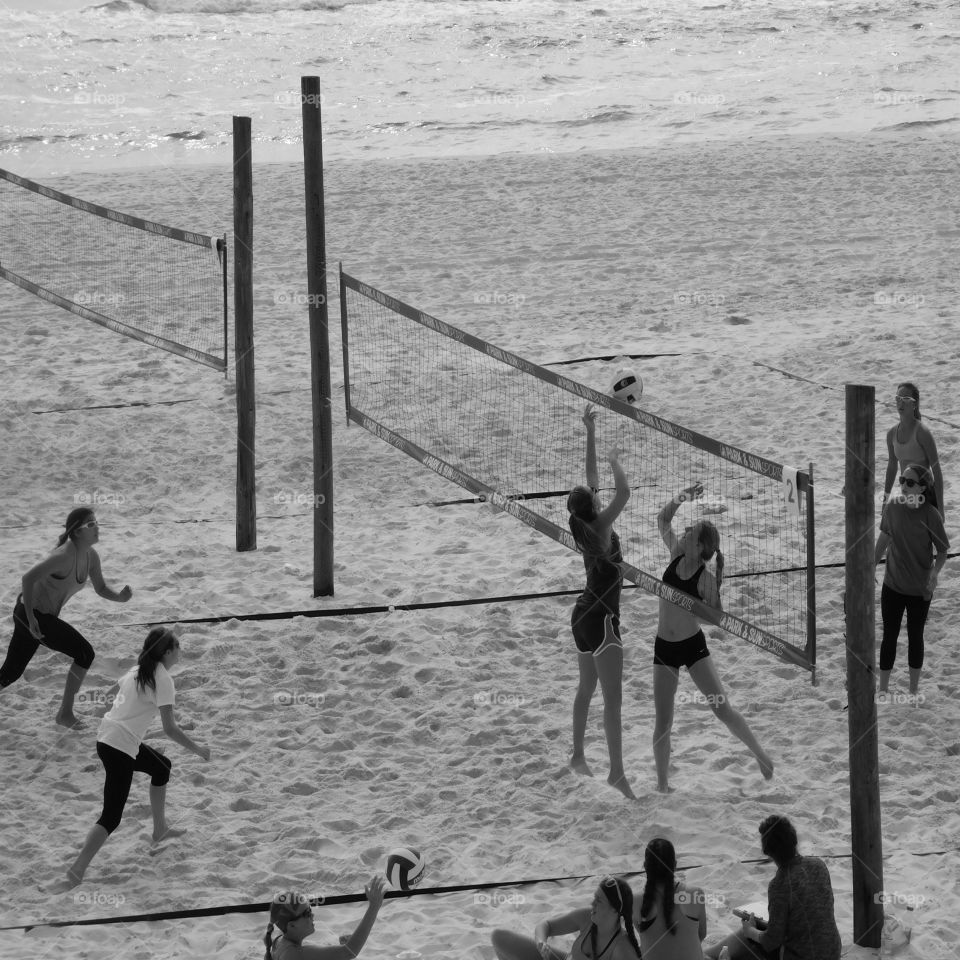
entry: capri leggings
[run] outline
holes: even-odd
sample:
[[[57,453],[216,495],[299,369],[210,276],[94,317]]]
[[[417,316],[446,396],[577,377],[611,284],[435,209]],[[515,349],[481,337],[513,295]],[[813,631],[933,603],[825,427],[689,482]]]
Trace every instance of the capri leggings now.
[[[152,786],[163,786],[168,783],[172,765],[169,759],[154,749],[141,743],[136,758],[103,742],[97,741],[97,753],[105,768],[104,800],[102,813],[97,823],[111,834],[120,823],[131,785],[134,771],[150,774]]]
[[[33,611],[43,637],[42,642],[35,639],[30,632],[22,599],[18,599],[14,612],[15,627],[4,662],[0,669],[0,688],[9,686],[19,679],[40,645],[64,654],[71,658],[78,667],[88,670],[96,656],[91,644],[73,627],[56,616]]]
[[[879,665],[881,670],[891,670],[895,662],[897,643],[902,623],[904,612],[906,612],[908,641],[908,664],[911,669],[921,669],[924,661],[924,628],[931,602],[922,597],[901,594],[884,584],[881,591],[881,612],[883,624],[883,636],[880,653]]]

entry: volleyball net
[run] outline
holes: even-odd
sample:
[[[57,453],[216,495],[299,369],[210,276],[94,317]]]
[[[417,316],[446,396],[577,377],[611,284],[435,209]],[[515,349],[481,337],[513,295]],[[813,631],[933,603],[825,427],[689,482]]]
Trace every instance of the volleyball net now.
[[[217,238],[156,223],[87,202],[0,169],[0,276],[36,296],[116,332],[158,348],[224,371],[227,364],[226,238]]]
[[[809,474],[694,432],[537,365],[426,314],[340,271],[340,290],[345,393],[348,418],[441,475],[575,551],[565,501],[571,487],[585,482],[585,428],[581,419],[587,402],[601,408],[596,430],[601,493],[605,503],[612,497],[612,478],[604,453],[616,443],[632,494],[617,523],[624,559],[624,576],[644,590],[687,609],[704,620],[813,673],[816,661],[813,519],[813,485]],[[704,484],[704,498],[682,505],[674,518],[675,529],[706,519],[718,528],[725,560],[721,613],[663,583],[659,576],[671,559],[658,530],[657,517],[665,502],[696,481]]]

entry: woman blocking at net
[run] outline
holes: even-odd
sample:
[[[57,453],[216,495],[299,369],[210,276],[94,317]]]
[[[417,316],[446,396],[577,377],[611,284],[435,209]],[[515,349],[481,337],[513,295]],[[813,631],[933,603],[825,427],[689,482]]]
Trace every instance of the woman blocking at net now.
[[[888,461],[884,484],[884,503],[888,501],[897,478],[909,463],[928,468],[932,474],[938,508],[944,517],[943,482],[936,443],[930,431],[922,422],[919,389],[912,382],[905,382],[898,385],[895,399],[899,422],[887,432]]]
[[[101,720],[96,750],[105,770],[102,814],[88,834],[83,848],[67,873],[68,888],[80,883],[88,866],[113,831],[119,826],[136,770],[151,776],[150,796],[154,843],[181,835],[186,831],[169,827],[165,814],[166,787],[172,766],[171,761],[155,749],[143,743],[143,738],[159,712],[165,735],[207,761],[211,757],[209,748],[196,743],[178,726],[174,712],[175,690],[169,671],[180,661],[180,642],[169,629],[155,627],[146,637],[136,665],[121,678],[111,692],[115,697],[112,707]]]
[[[916,696],[924,658],[924,627],[939,575],[948,557],[949,542],[936,498],[931,471],[918,464],[908,464],[899,479],[900,495],[889,500],[883,512],[875,549],[875,560],[878,565],[886,552],[887,560],[881,594],[881,609],[883,632],[879,662],[879,695],[887,694],[890,675],[895,661],[897,642],[905,612],[907,620],[909,680],[909,693]]]
[[[490,938],[498,960],[639,960],[641,953],[632,922],[633,898],[631,889],[625,881],[619,878],[608,876],[603,878],[595,892],[591,908],[580,909],[537,923],[532,938],[501,929],[495,930]],[[572,933],[578,934],[569,954],[550,945],[547,941],[552,937]]]
[[[615,445],[607,454],[615,482],[615,495],[604,509],[597,493],[599,478],[597,471],[595,429],[597,411],[588,403],[582,418],[586,428],[586,485],[573,488],[568,496],[569,527],[584,562],[587,582],[571,613],[571,626],[578,655],[579,681],[573,707],[573,751],[569,765],[577,772],[590,775],[584,752],[584,738],[590,705],[599,679],[604,703],[603,721],[610,762],[609,783],[630,799],[636,799],[624,773],[622,755],[622,732],[621,717],[623,653],[619,627],[619,609],[622,579],[620,542],[612,526],[630,497],[628,481],[619,460],[619,450]]]
[[[644,960],[702,960],[702,942],[707,932],[707,924],[704,893],[697,888],[688,888],[676,878],[676,852],[671,842],[663,838],[654,838],[646,847],[644,858],[645,886],[634,916],[635,925],[640,932],[640,944]]]
[[[685,667],[717,718],[752,751],[765,778],[772,779],[774,766],[767,754],[763,751],[744,718],[730,703],[710,654],[697,616],[661,597],[659,601],[659,621],[654,653],[653,677],[656,720],[653,741],[659,792],[669,792],[669,767],[675,696],[678,684],[680,667]],[[723,572],[723,557],[718,530],[710,521],[700,521],[686,528],[679,538],[673,529],[672,520],[679,506],[702,496],[704,487],[697,482],[673,498],[660,510],[658,517],[659,531],[671,554],[671,561],[661,578],[665,584],[693,597],[718,611],[722,610],[719,593]],[[716,554],[716,578],[704,565]]]
[[[68,600],[83,588],[89,579],[98,595],[113,602],[127,602],[133,595],[128,585],[117,593],[104,582],[99,555],[94,547],[99,541],[99,526],[92,508],[80,507],[71,511],[66,519],[65,529],[52,553],[25,573],[22,579],[22,591],[14,608],[14,630],[4,662],[0,668],[0,690],[19,679],[40,645],[64,654],[73,660],[66,679],[61,705],[56,716],[56,722],[64,727],[83,728],[73,711],[74,699],[95,656],[92,646],[75,628],[60,618],[60,612]]]
[[[364,889],[368,902],[366,913],[352,934],[340,938],[340,945],[332,947],[303,946],[303,941],[315,932],[312,909],[308,898],[296,892],[277,893],[271,904],[270,919],[264,939],[266,950],[263,960],[354,960],[363,948],[372,929],[384,899],[386,884],[385,878],[375,875]],[[274,927],[278,927],[283,935],[273,938]]]

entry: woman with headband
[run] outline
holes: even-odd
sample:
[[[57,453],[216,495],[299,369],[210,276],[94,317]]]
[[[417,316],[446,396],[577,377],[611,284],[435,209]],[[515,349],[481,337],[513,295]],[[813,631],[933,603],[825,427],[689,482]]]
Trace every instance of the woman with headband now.
[[[60,612],[67,601],[91,580],[98,596],[116,602],[127,602],[132,596],[131,588],[126,586],[118,592],[109,587],[103,579],[99,555],[94,547],[99,541],[99,526],[93,510],[84,506],[70,511],[56,547],[48,557],[31,568],[22,578],[22,592],[14,608],[14,630],[4,662],[0,668],[0,690],[19,679],[40,645],[64,654],[74,660],[67,675],[61,704],[55,721],[63,727],[82,728],[83,724],[73,713],[74,699],[95,656],[92,646],[75,628],[60,618]]]

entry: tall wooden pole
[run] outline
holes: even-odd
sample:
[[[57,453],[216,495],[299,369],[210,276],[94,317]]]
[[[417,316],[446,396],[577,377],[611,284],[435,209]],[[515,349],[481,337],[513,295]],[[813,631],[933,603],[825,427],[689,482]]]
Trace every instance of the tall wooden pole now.
[[[251,130],[251,118],[233,116],[234,172],[234,283],[237,432],[236,547],[238,551],[254,550],[257,546],[255,460],[255,427],[256,423],[253,324],[253,212]]]
[[[334,542],[333,513],[333,470],[330,361],[329,352],[324,199],[320,85],[318,77],[301,77],[301,84],[305,190],[308,293],[313,411],[314,496],[314,596],[332,596],[334,592],[333,569]]]
[[[846,385],[845,537],[846,541],[846,637],[853,896],[855,944],[867,947],[880,947],[883,919],[883,875],[876,702],[875,637],[875,409],[874,387]]]

